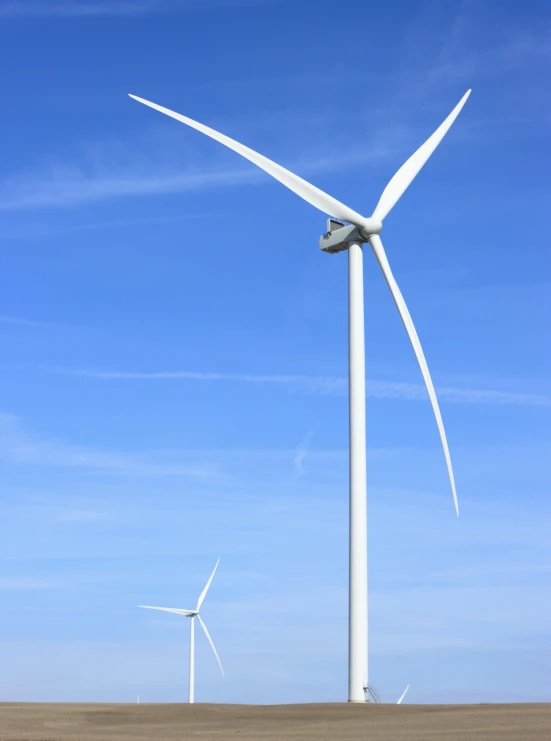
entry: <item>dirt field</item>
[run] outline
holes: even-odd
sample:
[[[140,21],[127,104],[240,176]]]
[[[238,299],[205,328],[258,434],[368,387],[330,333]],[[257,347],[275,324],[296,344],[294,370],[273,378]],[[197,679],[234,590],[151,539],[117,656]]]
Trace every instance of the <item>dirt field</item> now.
[[[196,739],[203,741],[225,741],[229,739],[252,741],[429,741],[474,741],[490,739],[497,741],[549,741],[551,737],[551,704],[467,705],[444,706],[319,704],[272,706],[213,705],[205,704],[46,704],[0,703],[0,740],[5,741],[164,741]]]

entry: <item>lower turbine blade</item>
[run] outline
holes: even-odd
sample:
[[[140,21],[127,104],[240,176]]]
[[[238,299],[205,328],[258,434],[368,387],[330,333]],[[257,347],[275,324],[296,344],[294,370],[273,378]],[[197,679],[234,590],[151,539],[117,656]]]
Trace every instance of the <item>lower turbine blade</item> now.
[[[397,702],[397,704],[401,704],[410,686],[409,683]]]
[[[217,653],[213,642],[207,629],[205,624],[201,618],[199,614],[197,614],[197,618],[209,642],[217,660],[223,676],[225,676],[224,671]]]
[[[423,376],[436,420],[444,452],[457,516],[459,516],[459,511],[452,465],[445,431],[435,391],[423,351],[415,328],[406,304],[392,273],[383,245],[378,235],[373,235],[370,240],[371,247],[380,266],[396,304],[411,342]]]

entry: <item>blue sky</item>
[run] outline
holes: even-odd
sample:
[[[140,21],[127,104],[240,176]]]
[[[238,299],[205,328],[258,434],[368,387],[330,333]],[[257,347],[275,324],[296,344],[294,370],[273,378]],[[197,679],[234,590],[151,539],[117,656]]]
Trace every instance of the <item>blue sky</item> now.
[[[409,681],[411,703],[549,699],[551,692],[549,498],[549,199],[551,20],[547,3],[529,0],[521,5],[482,1],[368,3],[356,1],[0,0],[3,67],[0,184],[0,517],[0,700],[178,700],[187,695],[188,621],[136,609],[139,603],[192,607],[218,556],[222,559],[203,612],[227,673],[224,681],[204,638],[197,636],[197,699],[223,702],[345,700],[347,651],[347,259],[318,250],[325,217],[264,174],[211,140],[128,99],[131,92],[203,121],[272,157],[362,213],[370,214],[389,178],[447,115],[469,86],[474,92],[450,133],[384,224],[384,245],[417,327],[438,390],[456,474],[461,517],[456,519],[438,435],[416,362],[388,290],[370,254],[365,260],[370,584],[370,678],[385,700],[395,700]]]

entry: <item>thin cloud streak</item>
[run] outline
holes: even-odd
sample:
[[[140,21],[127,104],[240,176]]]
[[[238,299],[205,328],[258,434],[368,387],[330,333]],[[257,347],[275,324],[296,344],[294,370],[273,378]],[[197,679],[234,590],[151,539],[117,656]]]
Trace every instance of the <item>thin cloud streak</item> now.
[[[21,578],[8,578],[10,577],[0,579],[0,590],[34,590],[49,589],[57,587],[57,583],[53,581],[45,579]]]
[[[179,476],[202,480],[210,480],[218,476],[211,468],[185,464],[150,460],[145,456],[140,457],[88,447],[74,445],[60,441],[43,439],[26,431],[19,418],[12,414],[0,412],[0,460],[15,465],[30,465],[80,469],[92,472],[129,476]]]
[[[47,176],[34,179],[18,178],[8,183],[8,194],[0,197],[0,210],[7,211],[29,208],[58,207],[65,207],[117,197],[162,194],[202,190],[210,187],[233,186],[251,183],[259,178],[259,174],[242,170],[213,172],[201,174],[141,175],[122,177],[108,174],[101,176],[87,176],[77,168],[63,168]]]
[[[476,13],[481,4],[472,0],[463,0],[447,35],[443,37],[440,50],[433,65],[426,72],[425,86],[427,93],[433,88],[458,84],[478,78],[505,74],[523,67],[531,62],[546,63],[551,59],[551,27],[544,22],[537,30],[532,31],[520,28],[492,44],[488,44],[477,48],[473,46],[470,40],[473,25],[476,24]]]
[[[310,444],[312,435],[309,431],[302,440],[297,447],[295,451],[294,464],[296,469],[299,476],[305,475],[305,470],[303,464],[309,449]]]
[[[260,7],[288,2],[290,0],[102,0],[32,0],[13,0],[0,4],[0,19],[45,17],[60,18],[89,18],[105,16],[137,17],[186,10],[198,10],[208,8]]]
[[[15,211],[23,209],[60,208],[103,201],[115,198],[170,194],[224,187],[235,187],[274,182],[264,172],[237,159],[235,167],[206,166],[188,154],[180,167],[166,161],[166,154],[161,147],[157,154],[143,154],[144,142],[139,140],[130,147],[106,143],[89,146],[78,157],[78,163],[58,163],[43,169],[6,177],[0,184],[0,211]],[[394,135],[389,137],[374,136],[362,146],[322,156],[313,156],[285,165],[299,174],[309,177],[318,173],[329,173],[340,170],[344,164],[355,167],[383,159],[393,153],[396,142]],[[188,165],[191,158],[195,165]],[[178,138],[182,144],[187,140]]]
[[[130,229],[139,227],[180,223],[192,219],[206,218],[207,214],[195,212],[178,216],[168,216],[122,219],[86,223],[64,224],[57,224],[50,226],[41,226],[31,225],[29,229],[25,229],[18,225],[17,230],[0,233],[0,239],[8,240],[15,240],[78,232],[124,229]],[[0,322],[9,323],[11,318],[0,317]],[[30,324],[31,322],[22,321],[18,323]]]
[[[131,172],[122,175],[118,172],[87,175],[77,167],[58,167],[49,173],[27,176],[19,176],[6,181],[0,193],[0,211],[53,207],[67,207],[121,197],[170,194],[221,187],[233,187],[261,183],[272,183],[271,179],[257,168],[244,168],[199,172],[154,174]],[[301,163],[291,168],[303,174],[333,171],[345,162],[355,166],[386,156],[390,151],[379,147],[367,148],[363,152],[345,153],[339,158],[327,158],[312,162]]]
[[[88,2],[84,0],[67,0],[58,2],[25,0],[15,1],[0,4],[0,18],[35,17],[60,17],[64,18],[77,17],[110,16],[131,16],[142,15],[167,9],[172,3],[155,0],[108,0],[104,2]]]
[[[10,325],[41,328],[52,326],[43,322],[28,320],[20,317],[5,315],[0,315],[0,324],[5,324]]]
[[[56,366],[40,366],[41,370],[57,374],[105,380],[154,381],[215,381],[281,385],[291,390],[305,393],[325,395],[345,395],[348,390],[348,379],[343,376],[328,377],[301,375],[264,375],[179,371],[144,372],[126,371],[111,371],[71,368]],[[541,407],[551,406],[551,397],[543,394],[533,394],[483,389],[474,389],[442,386],[437,388],[438,397],[442,400],[455,403],[510,405]],[[425,387],[421,384],[404,383],[372,380],[366,381],[366,395],[370,398],[387,398],[407,400],[424,400],[428,399]]]

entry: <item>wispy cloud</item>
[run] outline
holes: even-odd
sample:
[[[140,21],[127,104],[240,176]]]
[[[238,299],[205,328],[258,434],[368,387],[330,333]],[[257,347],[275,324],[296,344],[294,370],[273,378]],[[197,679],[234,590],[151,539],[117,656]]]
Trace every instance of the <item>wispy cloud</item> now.
[[[482,76],[505,74],[517,69],[521,68],[530,62],[551,60],[551,36],[548,31],[539,35],[523,33],[508,39],[500,45],[483,50],[463,51],[460,57],[453,53],[453,48],[446,48],[443,52],[439,61],[428,71],[426,82],[428,86],[453,85],[472,80]]]
[[[113,15],[131,16],[142,15],[163,10],[174,4],[161,0],[99,0],[95,1],[79,0],[21,0],[14,0],[0,4],[0,17],[7,18],[43,16],[64,17],[83,17]]]
[[[429,88],[456,84],[482,77],[505,74],[534,62],[551,61],[551,26],[544,22],[537,29],[516,27],[505,35],[498,35],[490,42],[483,45],[473,45],[473,28],[480,26],[479,14],[485,14],[485,4],[474,0],[464,0],[459,4],[457,13],[447,33],[443,35],[439,51],[431,67],[427,70],[424,84]]]
[[[15,325],[17,326],[43,328],[51,325],[41,322],[27,319],[19,317],[6,315],[0,315],[0,324]]]
[[[37,367],[45,371],[65,375],[93,378],[100,380],[129,381],[213,381],[280,385],[292,391],[314,394],[343,395],[347,393],[348,379],[343,376],[277,375],[216,373],[208,372],[178,371],[145,372],[133,371],[113,371],[71,368],[60,366],[42,366]],[[551,395],[484,389],[479,389],[442,386],[436,388],[440,400],[457,403],[511,405],[545,407],[551,406]],[[427,400],[426,388],[421,384],[406,383],[372,380],[368,379],[366,383],[366,395],[371,398],[390,398],[408,400]]]
[[[8,178],[0,186],[0,211],[53,207],[66,207],[130,196],[157,195],[205,190],[214,188],[243,186],[260,182],[268,183],[272,180],[259,170],[251,166],[245,165],[234,169],[176,172],[160,172],[153,167],[146,171],[137,171],[134,167],[121,171],[83,168],[76,166],[56,166],[52,169]],[[290,166],[305,175],[320,172],[330,172],[346,161],[352,166],[360,167],[363,163],[384,157],[389,153],[387,149],[376,146],[351,153],[343,152],[338,159],[333,157],[300,163],[298,167]]]
[[[63,207],[104,200],[116,197],[165,194],[225,186],[235,186],[253,182],[260,176],[256,171],[234,170],[224,170],[202,173],[162,174],[99,172],[88,174],[78,167],[55,167],[52,171],[16,177],[5,182],[0,190],[0,209],[5,211],[28,208]]]
[[[55,523],[75,525],[78,524],[109,524],[113,523],[114,519],[113,513],[106,510],[90,509],[86,509],[75,507],[70,508],[57,509],[51,520]]]
[[[44,439],[27,431],[18,417],[14,415],[0,412],[0,459],[16,465],[52,466],[56,467],[80,469],[91,472],[116,474],[130,476],[179,476],[202,480],[216,478],[216,472],[208,466],[190,465],[177,462],[158,461],[152,455],[135,456],[88,447],[75,445],[61,441]]]
[[[46,162],[35,169],[4,176],[0,183],[0,211],[70,207],[118,198],[170,194],[218,188],[243,186],[257,183],[272,184],[273,180],[258,168],[216,146],[208,147],[206,156],[197,146],[198,139],[186,135],[185,127],[175,127],[164,117],[157,116],[149,119],[153,128],[137,137],[82,143],[63,161]],[[310,147],[306,154],[297,155],[300,145],[297,141],[295,153],[287,151],[281,162],[305,177],[342,170],[344,164],[356,168],[382,160],[393,152],[397,141],[405,136],[404,129],[382,133],[375,132],[357,146],[329,152],[323,145]],[[261,125],[269,130],[274,126],[273,115]],[[282,114],[281,125],[289,125],[290,121]],[[243,129],[250,132],[250,122]]]
[[[129,229],[150,226],[187,222],[192,219],[199,219],[207,217],[206,213],[191,212],[175,216],[165,216],[108,220],[102,221],[69,224],[63,223],[41,225],[34,222],[28,225],[18,224],[15,229],[3,231],[0,235],[0,239],[8,239],[12,240],[23,239],[68,233],[108,230]],[[0,322],[40,325],[35,322],[17,321],[16,317],[0,317]]]
[[[211,8],[253,7],[283,3],[291,0],[56,0],[11,0],[0,4],[0,18],[43,17],[72,18],[80,18],[104,16],[121,16],[125,17],[140,16],[184,10],[193,10]]]
[[[297,447],[295,452],[294,463],[299,476],[303,476],[305,473],[303,463],[308,451],[312,436],[310,432],[306,434]]]
[[[16,577],[14,578],[0,578],[0,590],[33,590],[50,589],[56,587],[56,582],[46,579],[22,578]]]

